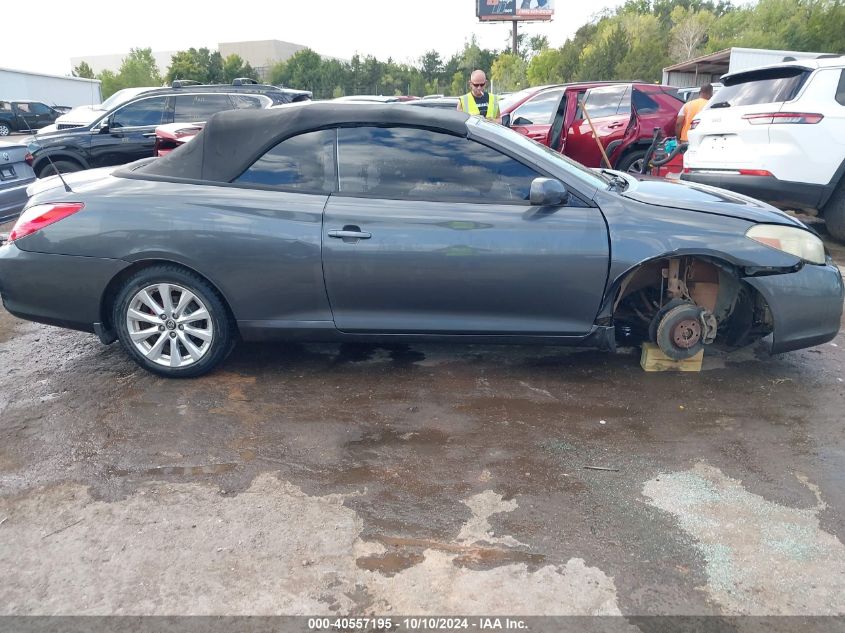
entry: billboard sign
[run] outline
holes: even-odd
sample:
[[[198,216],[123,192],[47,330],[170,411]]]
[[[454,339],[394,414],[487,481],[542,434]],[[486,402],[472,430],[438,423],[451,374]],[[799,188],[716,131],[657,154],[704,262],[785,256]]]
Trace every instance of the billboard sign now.
[[[553,0],[477,0],[477,17],[482,21],[504,21],[551,20],[554,12]]]

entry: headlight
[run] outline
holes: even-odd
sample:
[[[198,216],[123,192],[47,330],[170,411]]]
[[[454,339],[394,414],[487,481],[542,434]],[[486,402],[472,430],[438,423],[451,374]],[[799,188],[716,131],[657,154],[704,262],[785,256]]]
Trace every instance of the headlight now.
[[[822,240],[808,231],[794,227],[778,225],[758,224],[749,229],[746,233],[747,237],[765,245],[793,255],[813,264],[824,264],[826,260],[825,250]]]

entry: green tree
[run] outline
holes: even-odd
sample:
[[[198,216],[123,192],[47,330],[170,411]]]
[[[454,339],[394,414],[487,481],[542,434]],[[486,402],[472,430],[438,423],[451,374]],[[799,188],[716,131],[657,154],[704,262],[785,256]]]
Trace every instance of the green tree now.
[[[81,61],[80,64],[73,68],[72,73],[74,77],[86,78],[91,79],[95,78],[95,74],[89,65],[85,61]]]
[[[503,53],[492,63],[491,75],[494,86],[496,92],[511,92],[527,87],[527,64],[520,56],[509,53]]]
[[[554,83],[561,83],[564,81],[563,72],[563,54],[561,49],[555,49],[547,48],[533,56],[527,67],[527,76],[529,84],[533,86]]]
[[[171,58],[171,64],[167,72],[166,77],[167,84],[178,79],[204,82],[206,78],[206,69],[202,66],[196,50],[192,48],[186,51],[180,51],[174,54]]]
[[[237,54],[231,54],[224,59],[222,63],[222,79],[224,83],[230,83],[236,78],[245,77],[257,80],[259,79],[258,73],[252,68],[250,64],[246,62]]]

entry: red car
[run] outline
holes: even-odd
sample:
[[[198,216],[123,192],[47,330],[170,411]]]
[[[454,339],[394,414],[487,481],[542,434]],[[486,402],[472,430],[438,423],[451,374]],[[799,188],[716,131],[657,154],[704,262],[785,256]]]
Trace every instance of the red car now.
[[[677,93],[677,89],[667,86],[637,82],[590,82],[541,87],[516,93],[503,100],[501,122],[515,130],[574,159],[588,167],[602,167],[602,157],[594,135],[580,105],[584,103],[593,125],[613,167],[622,171],[639,171],[644,156],[652,141],[655,128],[660,128],[666,136],[675,136],[674,127],[678,112],[683,104]]]

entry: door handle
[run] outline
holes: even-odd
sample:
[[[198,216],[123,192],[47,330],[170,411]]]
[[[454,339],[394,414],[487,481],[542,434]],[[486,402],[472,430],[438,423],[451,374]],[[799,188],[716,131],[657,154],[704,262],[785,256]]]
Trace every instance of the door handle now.
[[[328,236],[332,238],[345,239],[343,240],[352,239],[369,239],[373,236],[369,232],[361,231],[359,227],[355,226],[344,226],[343,230],[332,230],[328,231]]]
[[[623,126],[625,124],[621,123],[614,123],[607,126],[610,129],[616,129]]]
[[[149,132],[151,133],[143,133],[143,137],[149,138],[150,137],[155,137],[157,133],[153,132]]]

